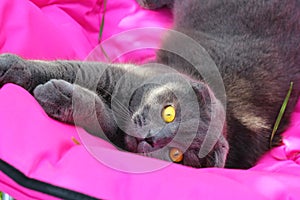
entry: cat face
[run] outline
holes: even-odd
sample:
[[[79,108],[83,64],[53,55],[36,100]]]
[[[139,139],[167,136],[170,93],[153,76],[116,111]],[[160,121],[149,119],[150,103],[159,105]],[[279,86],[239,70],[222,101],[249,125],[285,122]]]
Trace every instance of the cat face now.
[[[126,124],[125,146],[127,150],[148,156],[175,162],[194,167],[224,167],[226,157],[228,150],[228,144],[225,138],[226,131],[224,127],[224,121],[218,119],[218,115],[224,115],[224,108],[213,95],[208,86],[200,82],[190,82],[192,90],[188,90],[177,82],[172,81],[164,84],[146,84],[136,90],[131,97],[129,104],[130,119]],[[215,123],[211,123],[213,119]]]

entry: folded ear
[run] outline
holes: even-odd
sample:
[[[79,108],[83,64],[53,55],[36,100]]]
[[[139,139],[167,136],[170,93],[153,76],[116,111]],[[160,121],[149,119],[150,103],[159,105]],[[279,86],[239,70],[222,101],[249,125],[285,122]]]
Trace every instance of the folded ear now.
[[[198,99],[199,105],[200,106],[208,105],[211,104],[212,97],[214,100],[215,98],[214,94],[210,91],[210,89],[208,85],[204,83],[195,81],[191,81],[190,83]]]
[[[225,167],[226,160],[229,149],[229,145],[224,135],[221,135],[219,139],[214,148],[214,159],[215,159],[214,163],[214,167]]]
[[[206,123],[209,123],[208,128],[201,145],[198,155],[201,160],[204,159],[205,161],[205,157],[209,155],[210,159],[213,159],[208,163],[213,163],[214,167],[225,167],[226,158],[228,153],[229,147],[228,141],[226,139],[226,110],[223,104],[217,99],[212,91],[207,84],[201,82],[193,81],[191,85],[198,99],[200,108],[201,118],[205,117],[207,119]]]

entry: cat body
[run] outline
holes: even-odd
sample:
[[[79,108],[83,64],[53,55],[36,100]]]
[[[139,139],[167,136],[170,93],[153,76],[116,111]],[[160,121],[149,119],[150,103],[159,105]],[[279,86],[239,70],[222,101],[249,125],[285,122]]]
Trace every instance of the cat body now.
[[[109,140],[121,148],[133,152],[171,161],[169,153],[172,148],[180,149],[183,153],[182,164],[194,167],[213,167],[248,168],[254,165],[261,156],[273,146],[280,145],[280,135],[288,125],[290,115],[298,99],[300,90],[300,57],[299,53],[300,41],[300,0],[281,1],[277,0],[266,1],[218,0],[194,0],[176,1],[138,0],[141,5],[148,8],[156,8],[164,6],[172,7],[174,15],[174,31],[179,33],[167,36],[162,43],[162,50],[158,50],[156,63],[150,63],[142,67],[129,64],[117,64],[93,62],[59,61],[49,62],[24,60],[14,55],[6,54],[0,56],[0,84],[15,83],[30,91],[50,116],[64,122],[79,125],[92,134]],[[293,86],[288,105],[276,135],[271,142],[271,134],[282,103],[292,82]],[[207,51],[198,54],[188,45],[183,44],[177,35],[183,35],[203,47]],[[205,60],[207,55],[214,61],[218,74],[212,74],[212,68],[207,68],[197,61]],[[163,116],[165,111],[170,106],[176,114],[172,120],[168,120],[169,116]],[[224,88],[224,94],[218,85],[213,85],[215,77],[221,77]],[[167,49],[179,49],[189,57],[188,62],[185,58]],[[209,69],[208,79],[201,69]]]

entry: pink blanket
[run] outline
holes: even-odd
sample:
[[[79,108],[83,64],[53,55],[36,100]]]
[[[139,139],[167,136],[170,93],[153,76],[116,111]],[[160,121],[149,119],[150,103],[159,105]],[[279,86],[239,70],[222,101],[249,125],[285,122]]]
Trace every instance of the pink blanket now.
[[[6,84],[0,91],[0,158],[23,173],[27,177],[39,180],[53,185],[72,190],[97,198],[108,199],[300,199],[300,100],[293,114],[292,124],[284,135],[284,144],[268,153],[262,158],[256,166],[248,170],[234,170],[210,168],[206,169],[195,169],[119,151],[100,139],[90,136],[81,129],[55,121],[47,116],[32,96],[21,88],[12,84]],[[3,0],[0,3],[0,53],[9,52],[33,59],[75,59],[84,60],[97,45],[100,25],[103,13],[103,2],[98,0]],[[142,9],[132,0],[108,0],[102,41],[125,30],[144,27],[170,27],[172,23],[170,11],[166,10],[152,11]],[[4,191],[18,199],[55,199],[54,197],[20,186],[4,173],[0,171],[0,191]],[[144,61],[154,56],[154,51],[148,49],[142,53],[134,52],[124,57],[119,61]],[[139,43],[143,38],[138,35],[126,38],[125,45]],[[151,37],[154,43],[161,41],[159,35]],[[86,149],[83,144],[87,142],[94,148]],[[122,42],[116,44],[111,48],[122,48]],[[100,160],[95,159],[92,154],[102,155]]]

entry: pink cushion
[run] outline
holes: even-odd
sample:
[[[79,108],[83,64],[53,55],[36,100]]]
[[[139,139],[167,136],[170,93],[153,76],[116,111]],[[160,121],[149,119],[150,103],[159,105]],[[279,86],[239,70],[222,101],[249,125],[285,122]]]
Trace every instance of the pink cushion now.
[[[207,169],[195,169],[154,159],[118,151],[111,145],[102,140],[89,135],[82,129],[61,123],[48,117],[33,97],[21,88],[12,84],[7,84],[0,91],[0,158],[23,172],[26,176],[92,196],[105,199],[300,199],[300,101],[293,114],[292,124],[284,135],[284,144],[268,153],[260,160],[258,164],[249,170]],[[18,54],[26,58],[37,59],[77,59],[84,60],[97,45],[99,29],[102,13],[102,1],[92,0],[36,0],[32,1],[24,0],[1,0],[0,5],[0,13],[1,17],[0,52],[9,52]],[[141,9],[133,0],[108,0],[103,41],[114,35],[123,31],[141,27],[170,27],[172,22],[169,10],[150,11]],[[19,199],[53,199],[53,197],[21,187],[0,171],[0,191],[4,191]],[[133,60],[144,61],[154,56],[154,50],[148,50],[143,53],[132,53],[118,60],[124,62]],[[136,35],[126,39],[126,46],[130,42],[135,44],[140,42],[142,36]],[[158,44],[160,38],[158,34],[151,39]],[[117,43],[115,48],[122,48],[122,43]],[[91,148],[85,149],[86,142],[90,144]],[[98,160],[92,155],[96,154],[101,156]],[[73,138],[80,142],[79,146],[74,142]]]

